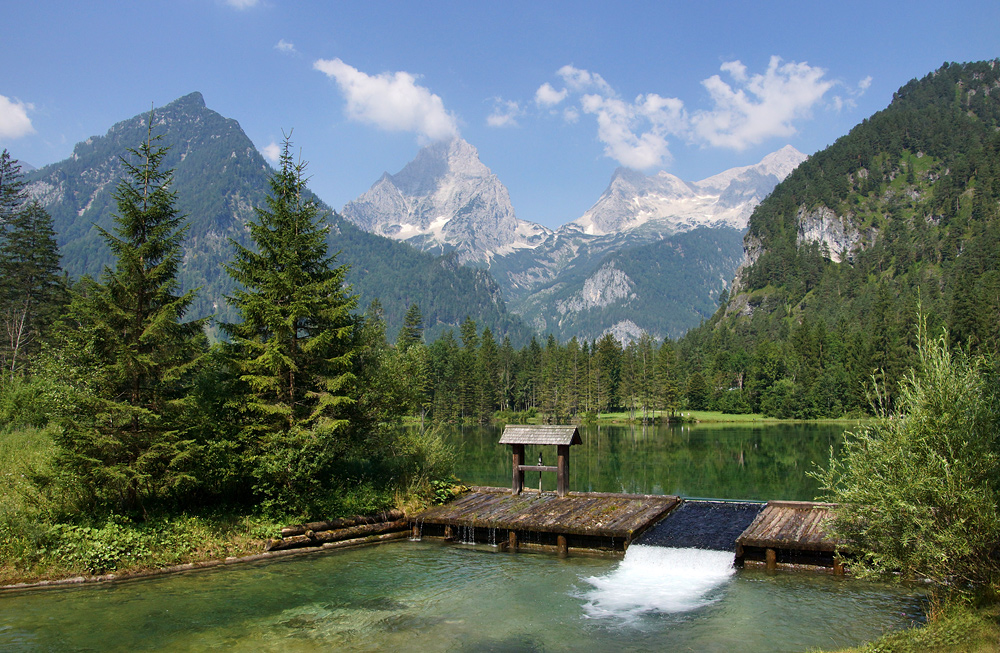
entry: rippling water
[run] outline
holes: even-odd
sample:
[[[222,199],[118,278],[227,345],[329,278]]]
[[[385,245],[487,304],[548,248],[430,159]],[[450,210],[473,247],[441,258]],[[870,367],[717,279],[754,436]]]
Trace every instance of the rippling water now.
[[[497,553],[483,545],[464,547],[425,542],[404,542],[119,584],[0,595],[0,651],[164,650],[309,651],[325,648],[353,651],[411,650],[430,651],[639,651],[662,650],[732,651],[796,651],[849,645],[920,620],[922,611],[920,596],[905,589],[819,575],[732,570],[730,554],[634,546],[624,559]]]

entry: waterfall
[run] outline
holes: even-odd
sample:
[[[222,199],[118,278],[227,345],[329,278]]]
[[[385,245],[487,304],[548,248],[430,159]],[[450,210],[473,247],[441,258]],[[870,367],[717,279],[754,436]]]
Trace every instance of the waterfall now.
[[[720,597],[719,589],[725,585],[735,572],[732,552],[687,548],[670,548],[632,544],[617,567],[607,574],[583,579],[591,587],[581,595],[585,600],[584,611],[589,618],[616,618],[629,621],[648,613],[672,613],[689,611],[714,602]]]

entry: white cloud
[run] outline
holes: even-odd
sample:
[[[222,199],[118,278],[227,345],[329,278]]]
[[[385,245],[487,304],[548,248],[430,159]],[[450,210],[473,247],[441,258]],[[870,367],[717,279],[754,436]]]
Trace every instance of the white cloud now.
[[[873,79],[870,75],[859,81],[857,86],[859,91],[863,93],[865,91],[870,87]]]
[[[568,96],[568,89],[563,89],[559,92],[550,84],[546,82],[537,89],[535,96],[535,101],[537,105],[547,107],[555,106],[563,101]]]
[[[237,9],[242,10],[246,9],[251,8],[259,4],[259,0],[225,0],[226,4]]]
[[[294,44],[283,39],[280,39],[274,48],[279,51],[285,53],[293,54],[297,52]]]
[[[517,126],[517,118],[524,114],[518,102],[503,100],[499,98],[494,98],[494,110],[487,118],[487,124],[492,127],[506,127]]]
[[[273,163],[277,163],[279,161],[282,149],[273,139],[270,144],[261,149],[261,153],[266,159]]]
[[[28,111],[34,110],[34,106],[16,99],[12,100],[0,94],[0,139],[14,139],[35,133],[34,129],[28,116]]]
[[[772,137],[788,137],[796,133],[793,121],[811,116],[811,110],[835,82],[824,79],[825,69],[794,62],[783,63],[779,57],[772,55],[766,73],[747,77],[745,67],[739,62],[727,62],[720,68],[732,77],[735,87],[726,82],[718,75],[713,75],[702,82],[714,104],[713,109],[696,113],[691,119],[694,135],[712,145],[737,149],[744,149]]]
[[[416,83],[416,77],[406,72],[383,73],[371,76],[356,69],[337,58],[332,60],[316,60],[312,66],[336,81],[347,101],[346,112],[349,118],[374,125],[382,129],[392,131],[410,131],[428,139],[435,140],[457,136],[459,132],[455,116],[446,110],[440,97]]]
[[[683,103],[673,98],[663,98],[655,94],[639,95],[632,104],[619,98],[595,94],[587,94],[582,97],[581,106],[584,113],[595,115],[598,123],[598,137],[605,145],[605,154],[625,166],[641,169],[665,165],[671,158],[667,136],[683,132],[685,124]]]
[[[594,116],[605,154],[623,165],[641,169],[664,165],[671,160],[670,144],[673,139],[741,150],[774,137],[788,137],[796,133],[795,122],[808,118],[830,89],[843,83],[827,79],[825,70],[805,63],[785,62],[773,55],[764,73],[754,74],[739,60],[721,63],[720,70],[727,75],[727,81],[717,74],[701,82],[712,100],[708,109],[688,110],[682,100],[653,93],[640,94],[632,101],[625,100],[597,73],[567,65],[555,72],[566,86],[560,91],[546,81],[535,92],[535,104],[557,116],[554,107],[572,96],[576,100],[561,111],[566,122],[576,122],[582,114]],[[872,81],[870,77],[860,81],[855,89],[848,89],[846,98],[837,96],[830,99],[830,106],[837,110],[854,104],[852,98],[862,94]]]
[[[614,92],[610,85],[598,74],[587,71],[588,70],[578,69],[571,65],[565,65],[556,72],[561,77],[562,77],[567,86],[574,91],[579,92],[590,90],[594,90],[604,95],[613,95]]]

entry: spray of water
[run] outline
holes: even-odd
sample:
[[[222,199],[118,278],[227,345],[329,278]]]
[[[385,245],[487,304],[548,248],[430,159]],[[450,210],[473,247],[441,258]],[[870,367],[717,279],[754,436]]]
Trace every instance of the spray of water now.
[[[689,611],[713,602],[721,596],[717,590],[727,583],[734,573],[732,552],[685,548],[667,548],[634,544],[630,546],[623,561],[608,574],[584,579],[591,587],[583,593],[585,614],[592,618],[614,618],[629,621],[648,613],[672,613]]]

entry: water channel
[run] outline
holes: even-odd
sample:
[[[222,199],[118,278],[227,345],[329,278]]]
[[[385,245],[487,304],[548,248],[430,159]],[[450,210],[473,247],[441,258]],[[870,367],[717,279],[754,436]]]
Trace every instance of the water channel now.
[[[921,621],[924,606],[917,590],[816,574],[732,569],[732,553],[633,545],[624,557],[498,553],[493,547],[404,541],[380,546],[332,552],[125,583],[0,595],[0,651],[164,650],[307,651],[333,646],[341,650],[371,651],[413,649],[432,651],[639,651],[658,650],[739,651],[799,651],[847,646]],[[584,432],[584,446],[574,447],[572,489],[665,493],[732,498],[812,498],[816,490],[805,473],[813,459],[825,460],[840,431],[811,426],[778,434],[771,429],[602,429],[598,438]],[[448,434],[452,443],[462,443],[458,472],[467,483],[505,485],[510,476],[508,452],[496,446],[498,431],[468,429]]]

